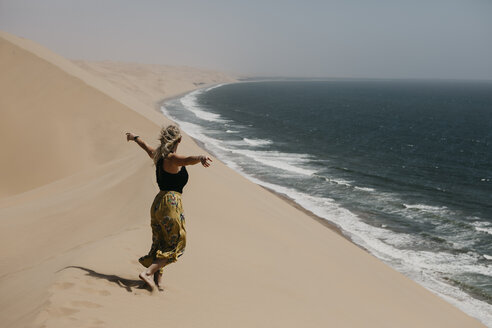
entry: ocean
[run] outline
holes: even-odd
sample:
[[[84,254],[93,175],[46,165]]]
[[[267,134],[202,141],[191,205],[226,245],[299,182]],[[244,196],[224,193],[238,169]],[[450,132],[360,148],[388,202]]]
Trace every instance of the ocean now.
[[[195,91],[164,103],[161,109],[165,115],[175,120],[186,133],[199,140],[219,159],[254,182],[287,196],[303,207],[340,228],[344,235],[381,260],[474,317],[492,327],[492,82],[479,81],[361,80],[336,79],[319,81],[270,81],[233,83]]]

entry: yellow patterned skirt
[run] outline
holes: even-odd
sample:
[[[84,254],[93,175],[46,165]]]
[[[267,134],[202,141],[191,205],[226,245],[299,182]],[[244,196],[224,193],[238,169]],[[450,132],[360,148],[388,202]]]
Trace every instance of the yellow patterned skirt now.
[[[174,191],[160,191],[156,196],[153,202],[151,209],[152,245],[148,254],[140,258],[139,261],[143,266],[148,267],[156,260],[165,260],[167,264],[175,262],[183,254],[186,244],[186,238],[185,221],[184,217],[181,197],[181,193]]]

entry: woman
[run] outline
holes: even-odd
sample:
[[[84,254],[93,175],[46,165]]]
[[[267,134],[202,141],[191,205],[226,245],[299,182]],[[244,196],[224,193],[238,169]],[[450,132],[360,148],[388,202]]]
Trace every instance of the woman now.
[[[134,140],[153,160],[156,167],[156,176],[160,191],[156,196],[151,208],[152,245],[148,254],[140,258],[139,262],[147,268],[138,276],[153,290],[156,284],[161,291],[162,285],[162,271],[164,266],[177,260],[184,252],[186,241],[185,221],[183,211],[181,197],[182,191],[188,180],[186,166],[200,163],[205,167],[210,167],[211,158],[204,156],[181,156],[176,153],[178,145],[181,141],[181,135],[179,130],[174,124],[161,129],[160,138],[160,145],[156,150],[149,146],[138,136],[127,132],[127,141]]]

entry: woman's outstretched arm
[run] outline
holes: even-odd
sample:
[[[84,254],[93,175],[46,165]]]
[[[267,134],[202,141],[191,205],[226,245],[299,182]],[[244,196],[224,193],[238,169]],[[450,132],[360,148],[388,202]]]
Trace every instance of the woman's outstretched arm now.
[[[154,158],[155,149],[145,143],[142,139],[142,138],[132,133],[128,132],[126,134],[127,138],[127,142],[131,140],[135,141],[142,149],[146,151],[150,158]]]
[[[200,163],[205,167],[209,167],[212,160],[209,157],[205,156],[183,156],[172,153],[167,156],[167,157],[174,165],[178,166],[182,166],[193,165],[199,163]]]

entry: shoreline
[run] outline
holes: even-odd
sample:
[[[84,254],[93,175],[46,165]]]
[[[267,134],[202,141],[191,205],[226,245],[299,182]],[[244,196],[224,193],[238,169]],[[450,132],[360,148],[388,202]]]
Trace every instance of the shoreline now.
[[[238,80],[238,81],[231,82],[227,82],[215,83],[203,85],[195,89],[190,90],[182,92],[178,94],[163,98],[159,100],[154,104],[154,108],[162,115],[164,116],[160,109],[162,105],[166,102],[178,99],[190,93],[194,92],[198,90],[207,89],[211,88],[228,84],[238,83],[242,83],[243,82]]]
[[[295,200],[287,195],[262,185],[262,184],[250,180],[245,173],[236,171],[224,162],[211,150],[207,147],[205,143],[195,137],[189,136],[200,148],[208,152],[212,155],[219,161],[258,186],[272,194],[290,206],[300,211],[308,216],[315,221],[331,231],[335,233],[355,246],[390,268],[398,272],[419,285],[427,289],[449,304],[454,306],[468,315],[461,307],[457,307],[460,301],[446,294],[433,289],[427,285],[417,281],[404,274],[374,254],[368,249],[354,241],[349,235],[345,234],[343,229],[326,219],[317,215],[310,210],[297,203]],[[217,85],[226,84],[255,82],[253,81],[240,81],[235,82],[221,83],[214,84],[182,93],[178,95],[162,99],[156,103],[155,108],[160,114],[174,122],[172,118],[167,116],[161,111],[161,107],[165,105],[166,102],[176,100],[190,93],[203,89],[207,89]],[[469,298],[484,302],[479,298],[477,298],[468,291],[458,287],[458,290],[467,295]],[[458,303],[451,302],[447,299],[450,298]],[[455,287],[457,285],[450,284]]]
[[[301,211],[326,228],[334,232],[354,245],[363,250],[367,253],[376,258],[370,251],[353,241],[350,237],[345,234],[341,228],[320,216],[316,215],[310,210],[300,205],[293,199],[286,195],[269,188],[257,183],[253,182],[254,183],[282,200],[291,206]],[[220,85],[236,83],[245,83],[242,81],[238,81],[239,82],[221,83],[213,84],[182,93],[181,94],[162,99],[155,104],[155,108],[158,113],[171,120],[171,118],[165,116],[161,109],[165,102],[176,100],[184,96],[185,95],[198,90],[205,89]],[[207,148],[205,144],[200,140],[190,136],[190,137],[198,146],[211,154],[222,163],[227,166],[213,151]],[[235,171],[239,174],[244,175],[239,172]]]
[[[261,185],[257,184],[259,186],[270,192],[281,199],[286,202],[290,205],[306,214],[319,223],[347,240],[356,246],[362,249],[373,256],[368,250],[354,242],[352,239],[343,233],[343,230],[334,224],[323,218],[313,213],[313,212],[297,203],[295,200],[284,194],[278,192],[274,190]]]

